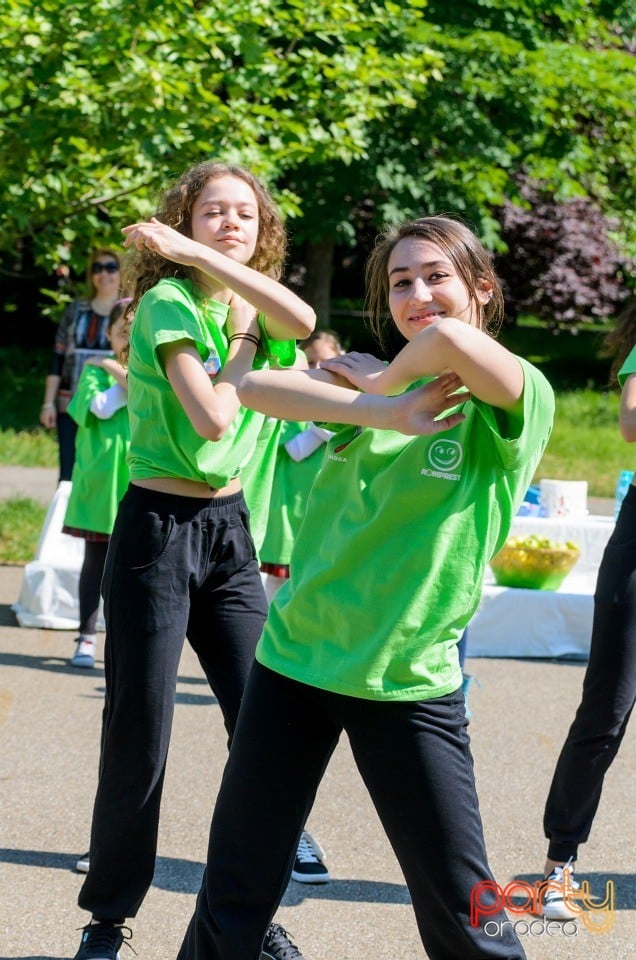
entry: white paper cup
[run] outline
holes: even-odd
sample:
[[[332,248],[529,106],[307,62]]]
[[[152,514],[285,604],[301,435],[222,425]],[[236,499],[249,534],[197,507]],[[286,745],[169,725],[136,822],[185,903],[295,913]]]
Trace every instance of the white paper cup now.
[[[540,484],[540,500],[541,512],[544,516],[553,517],[582,517],[588,515],[587,502],[587,495],[588,485],[587,481],[567,481],[548,479],[541,479]]]

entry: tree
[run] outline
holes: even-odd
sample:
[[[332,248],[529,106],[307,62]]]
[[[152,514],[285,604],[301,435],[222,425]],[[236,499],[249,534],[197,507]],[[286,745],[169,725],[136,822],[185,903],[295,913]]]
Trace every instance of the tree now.
[[[268,180],[279,179],[282,204],[290,215],[299,213],[300,199],[285,186],[286,173],[308,161],[315,166],[337,160],[352,165],[368,147],[369,123],[397,104],[408,107],[425,85],[434,58],[413,45],[400,51],[399,36],[419,14],[417,5],[395,17],[400,8],[389,0],[305,4],[303,0],[234,0],[230,9],[218,0],[191,2],[184,0],[71,0],[60,9],[59,0],[9,0],[0,41],[0,101],[0,123],[4,144],[0,199],[5,214],[0,243],[5,271],[20,270],[29,257],[49,271],[61,262],[79,268],[93,242],[119,242],[121,225],[152,210],[159,187],[191,163],[213,155],[247,164]],[[396,38],[387,51],[386,35]]]
[[[623,264],[617,248],[609,237],[616,225],[602,214],[588,199],[579,197],[556,203],[549,188],[520,177],[520,192],[524,206],[506,200],[501,211],[502,237],[509,251],[499,258],[498,270],[505,282],[508,306],[514,316],[520,312],[530,312],[545,322],[547,327],[555,331],[567,327],[576,331],[579,324],[602,320],[615,314],[629,293],[621,275]]]

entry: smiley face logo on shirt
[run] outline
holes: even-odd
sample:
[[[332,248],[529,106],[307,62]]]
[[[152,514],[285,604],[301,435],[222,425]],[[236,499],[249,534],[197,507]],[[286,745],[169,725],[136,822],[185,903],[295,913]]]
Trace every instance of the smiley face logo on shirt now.
[[[456,441],[445,439],[437,439],[428,447],[428,459],[433,468],[440,471],[447,472],[455,470],[460,464],[463,458],[463,452],[461,444]]]

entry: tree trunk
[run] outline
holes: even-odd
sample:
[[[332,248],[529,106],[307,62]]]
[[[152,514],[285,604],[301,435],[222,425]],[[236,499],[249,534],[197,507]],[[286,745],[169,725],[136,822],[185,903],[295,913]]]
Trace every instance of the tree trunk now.
[[[316,313],[318,319],[317,326],[324,327],[329,325],[329,319],[331,295],[331,285],[333,269],[333,256],[335,244],[333,237],[324,237],[313,243],[307,243],[305,254],[306,275],[302,294],[304,299],[312,306]]]

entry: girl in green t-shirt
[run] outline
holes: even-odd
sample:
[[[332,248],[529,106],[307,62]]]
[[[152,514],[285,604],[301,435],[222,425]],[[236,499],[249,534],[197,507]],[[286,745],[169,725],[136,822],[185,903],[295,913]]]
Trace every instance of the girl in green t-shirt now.
[[[387,232],[373,251],[367,270],[368,304],[373,325],[385,343],[398,336],[398,352],[390,364],[354,352],[322,363],[320,370],[248,373],[239,386],[241,401],[272,416],[319,421],[336,430],[311,491],[302,530],[291,555],[290,578],[274,597],[248,684],[213,818],[207,866],[195,911],[179,953],[179,960],[251,960],[257,956],[264,931],[285,890],[296,843],[332,750],[343,731],[405,875],[425,950],[431,960],[522,959],[524,952],[506,915],[487,861],[475,787],[456,644],[478,602],[487,561],[504,538],[549,436],[554,408],[553,393],[541,373],[496,342],[487,332],[502,314],[502,294],[489,257],[472,231],[448,217],[426,217]],[[271,790],[271,771],[287,770],[284,790]],[[243,837],[257,825],[258,849],[245,851]]]
[[[194,649],[222,711],[228,736],[232,737],[246,679],[267,611],[241,480],[242,469],[253,460],[264,416],[241,406],[236,390],[240,378],[251,369],[295,362],[295,339],[304,339],[313,329],[316,315],[306,303],[278,282],[285,249],[285,234],[280,215],[264,186],[246,169],[208,161],[190,169],[165,193],[155,219],[124,228],[124,245],[134,252],[128,270],[134,313],[129,349],[130,485],[121,502],[109,548],[103,579],[106,689],[99,781],[94,805],[88,875],[79,894],[79,905],[93,914],[93,922],[85,927],[76,960],[115,958],[123,938],[122,922],[137,912],[153,879],[163,779],[172,723],[178,666],[185,637]],[[279,952],[291,948],[281,928],[274,924],[266,935]]]
[[[105,335],[115,355],[111,357],[96,355],[85,362],[74,394],[68,408],[68,413],[78,425],[75,443],[75,461],[72,474],[72,484],[62,532],[83,539],[85,544],[83,561],[79,579],[79,634],[71,666],[90,669],[94,666],[96,647],[96,632],[102,576],[109,542],[119,502],[128,484],[127,456],[130,434],[128,421],[126,372],[119,361],[127,348],[130,328],[129,299],[124,298],[116,303],[108,318]]]

